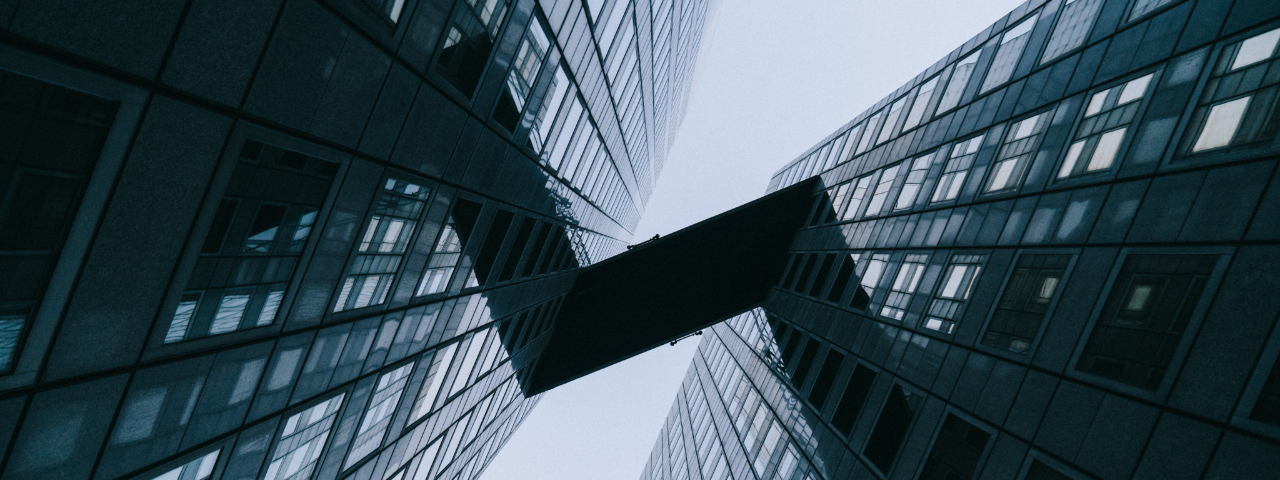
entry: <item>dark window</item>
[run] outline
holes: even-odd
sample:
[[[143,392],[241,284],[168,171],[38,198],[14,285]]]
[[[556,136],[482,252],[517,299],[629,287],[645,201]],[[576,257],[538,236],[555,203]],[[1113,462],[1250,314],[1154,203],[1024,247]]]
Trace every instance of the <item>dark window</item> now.
[[[814,281],[809,291],[809,296],[817,297],[821,292],[822,288],[825,284],[829,276],[831,269],[836,258],[836,254],[826,254],[819,268]]]
[[[415,294],[419,296],[438,293],[446,291],[453,274],[476,224],[481,208],[481,204],[461,199],[455,199],[455,205],[441,230]]]
[[[921,396],[905,391],[900,385],[894,384],[875,426],[863,450],[863,454],[882,472],[888,474],[907,435],[915,414],[921,402]]]
[[[852,277],[857,257],[851,254],[845,256],[837,273],[831,289],[826,299],[831,302],[839,302],[843,295]]]
[[[21,338],[44,295],[90,176],[100,154],[118,106],[116,102],[94,97],[27,77],[0,71],[0,178],[0,272],[5,272],[0,278],[0,374],[8,373],[14,366]]]
[[[803,289],[805,283],[809,278],[812,273],[818,258],[818,254],[808,254],[804,263],[804,267],[800,271],[800,273],[795,280],[795,284],[790,286],[791,290],[799,292]]]
[[[492,221],[485,239],[476,258],[475,266],[468,281],[468,287],[485,285],[494,266],[496,259],[514,216],[512,212],[499,210]]]
[[[797,329],[792,329],[789,337],[781,353],[783,357],[784,362],[792,360],[799,345],[803,332]]]
[[[1130,255],[1126,259],[1087,343],[1076,369],[1153,391],[1162,380],[1218,259],[1217,255]]]
[[[540,16],[535,13],[526,33],[511,62],[511,66],[493,114],[494,119],[508,130],[514,132],[528,100],[528,96],[537,77],[549,48],[550,42],[542,23]]]
[[[521,278],[530,277],[533,273],[541,258],[545,257],[544,249],[547,245],[546,243],[550,234],[552,225],[549,223],[543,223],[537,234],[533,245],[530,251],[530,256],[525,265],[521,274]]]
[[[810,226],[817,226],[826,216],[826,214],[832,203],[832,191],[835,189],[830,189],[817,196],[808,224]]]
[[[243,145],[231,179],[212,221],[194,268],[168,326],[164,342],[168,343],[273,324],[284,303],[284,295],[304,247],[311,236],[319,211],[327,196],[338,168],[337,164],[248,139]]]
[[[1071,478],[1037,459],[1033,459],[1025,477],[1024,480],[1072,480]]]
[[[803,387],[821,344],[816,338],[810,337],[796,365],[796,368],[792,376],[792,383],[798,390]]]
[[[520,260],[523,256],[533,230],[536,220],[532,218],[525,218],[517,232],[516,236],[502,268],[498,281],[505,281],[509,280],[513,277]]]
[[[809,394],[808,399],[817,411],[821,411],[837,374],[844,360],[845,356],[832,348],[828,352],[813,386]]]
[[[948,414],[929,454],[919,479],[924,480],[967,480],[973,478],[982,455],[990,438],[990,434],[952,414]]]
[[[1006,349],[1019,353],[1025,353],[1034,341],[1050,305],[1059,291],[1071,256],[1067,255],[1022,255],[1015,266],[997,305],[989,325],[982,339],[982,344]]]
[[[857,419],[870,391],[876,376],[876,372],[858,363],[855,367],[845,388],[831,422],[835,427],[847,437],[851,434]]]
[[[478,83],[490,56],[507,10],[507,1],[499,0],[495,2],[458,1],[454,16],[448,27],[443,47],[437,61],[437,71],[456,88],[465,95],[470,97]]]
[[[1278,358],[1271,370],[1259,396],[1249,416],[1253,420],[1280,425],[1280,358]]]
[[[387,178],[357,246],[357,252],[341,285],[334,308],[334,312],[376,305],[384,303],[416,229],[418,219],[424,210],[431,189],[417,184],[394,178]]]
[[[794,282],[794,276],[799,272],[799,266],[803,259],[803,254],[792,254],[784,271],[778,288],[787,288],[790,284]]]
[[[1247,39],[1224,48],[1193,114],[1188,129],[1192,134],[1186,136],[1181,147],[1181,153],[1188,154],[1255,144],[1273,139],[1280,127],[1280,76],[1275,73],[1280,66],[1275,47],[1280,41],[1280,29],[1275,29]]]

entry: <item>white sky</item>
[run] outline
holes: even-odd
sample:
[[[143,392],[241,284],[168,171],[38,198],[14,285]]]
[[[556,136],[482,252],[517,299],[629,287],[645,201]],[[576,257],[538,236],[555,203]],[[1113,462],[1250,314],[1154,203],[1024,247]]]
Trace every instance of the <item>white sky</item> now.
[[[717,17],[711,23],[683,125],[634,238],[641,239],[669,233],[762,196],[772,173],[1023,2],[1016,0],[720,0]],[[579,480],[638,479],[652,449],[700,338],[692,338],[672,347],[664,346],[551,391],[542,400],[487,469],[482,480]]]

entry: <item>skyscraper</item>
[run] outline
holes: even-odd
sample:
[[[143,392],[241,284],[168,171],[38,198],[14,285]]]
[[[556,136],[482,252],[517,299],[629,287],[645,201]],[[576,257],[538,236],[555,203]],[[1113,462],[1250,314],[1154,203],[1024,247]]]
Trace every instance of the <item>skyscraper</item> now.
[[[1092,0],[1029,0],[778,171],[768,189],[814,181],[816,196],[790,243],[788,265],[758,306],[708,330],[640,478],[648,479],[1018,479],[1273,478],[1280,469],[1280,304],[1273,292],[1280,279],[1280,187],[1274,179],[1280,148],[1280,3],[1260,1]]]
[[[646,204],[681,119],[711,2],[700,0],[318,0],[141,2],[6,2],[0,9],[0,273],[0,477],[29,479],[475,479],[538,399],[524,385],[577,269],[623,250]]]

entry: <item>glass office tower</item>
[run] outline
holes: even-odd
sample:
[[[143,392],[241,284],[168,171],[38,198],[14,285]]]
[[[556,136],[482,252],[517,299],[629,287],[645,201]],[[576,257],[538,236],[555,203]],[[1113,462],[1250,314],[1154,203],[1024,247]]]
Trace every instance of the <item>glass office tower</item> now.
[[[708,0],[285,0],[161,2],[70,1],[0,4],[0,365],[0,477],[18,479],[475,479],[535,403],[521,390],[575,271],[622,250],[642,213],[683,113],[710,5]]]
[[[790,248],[790,264],[760,307],[708,330],[642,476],[646,479],[1020,479],[1273,478],[1280,469],[1280,296],[1280,183],[1274,178],[1280,147],[1280,3],[1260,0],[1029,0],[777,172],[770,191],[819,175],[822,185]]]

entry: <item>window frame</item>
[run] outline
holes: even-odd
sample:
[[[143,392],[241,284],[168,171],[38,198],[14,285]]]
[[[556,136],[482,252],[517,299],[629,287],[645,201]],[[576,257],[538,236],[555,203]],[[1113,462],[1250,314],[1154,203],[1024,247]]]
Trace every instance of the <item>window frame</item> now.
[[[952,250],[941,256],[942,262],[929,264],[939,266],[934,283],[929,291],[917,324],[913,330],[940,338],[955,338],[969,305],[976,295],[979,283],[991,272],[988,268],[993,252],[989,250]],[[963,300],[942,297],[941,292],[945,286],[944,282],[948,279],[948,274],[952,267],[958,265],[977,265],[977,270],[969,285],[969,297]],[[934,302],[939,299],[959,302],[963,304],[957,309],[956,318],[948,320],[954,322],[956,331],[949,333],[929,328],[925,326],[930,317],[929,313]],[[982,258],[977,262],[956,262],[957,258],[963,256],[977,256]]]
[[[1224,38],[1214,45],[1199,74],[1187,105],[1180,115],[1178,123],[1171,138],[1170,146],[1164,154],[1161,168],[1175,169],[1200,167],[1209,164],[1216,164],[1263,156],[1275,155],[1280,152],[1280,134],[1276,135],[1272,140],[1213,148],[1200,152],[1184,151],[1184,144],[1193,143],[1201,132],[1203,125],[1193,125],[1192,121],[1196,110],[1200,105],[1209,82],[1214,78],[1214,71],[1227,48],[1280,27],[1280,22],[1273,21]],[[1268,60],[1262,61],[1280,62],[1280,45]],[[1220,105],[1238,99],[1247,97],[1238,95],[1234,98],[1214,103],[1206,103],[1205,106]],[[1262,88],[1258,88],[1245,95],[1252,100]],[[1280,98],[1276,98],[1277,108],[1280,108]]]
[[[1252,373],[1246,382],[1237,405],[1228,421],[1232,425],[1257,433],[1274,437],[1280,436],[1280,426],[1249,418],[1269,377],[1277,367],[1276,362],[1280,360],[1280,329],[1273,329],[1260,355]]]
[[[1161,402],[1167,399],[1188,355],[1200,327],[1212,303],[1213,298],[1234,255],[1234,247],[1134,247],[1121,249],[1109,270],[1100,294],[1076,343],[1066,369],[1065,376],[1152,401]],[[1155,389],[1150,390],[1116,380],[1079,370],[1080,360],[1104,309],[1126,260],[1132,255],[1216,255],[1218,258],[1183,332],[1163,377]]]
[[[298,292],[310,266],[310,262],[327,227],[338,195],[346,186],[343,181],[351,167],[351,156],[285,134],[241,121],[228,136],[227,144],[237,148],[225,148],[213,173],[200,210],[197,214],[166,294],[149,338],[144,356],[177,354],[206,349],[211,346],[238,343],[280,332],[288,319]],[[240,329],[217,335],[207,335],[164,344],[169,326],[198,260],[206,237],[238,163],[242,144],[251,140],[337,164],[337,170],[325,198],[318,211],[307,240],[298,256],[298,263],[286,286],[274,321],[269,325]],[[364,226],[367,218],[360,218],[360,226]],[[352,248],[356,248],[358,242],[353,240]],[[210,301],[209,296],[201,301]]]
[[[952,415],[989,435],[988,439],[979,455],[973,474],[973,479],[983,478],[983,469],[993,450],[1000,433],[998,429],[979,419],[951,405],[947,405],[938,417],[926,448],[923,452],[913,477],[919,479],[924,472],[924,468],[940,436],[948,415]]]
[[[1007,360],[1029,364],[1034,357],[1041,340],[1072,277],[1073,272],[1082,252],[1080,248],[1051,248],[1047,249],[1019,249],[1010,260],[1007,266],[996,294],[987,311],[975,341],[974,347],[981,350],[985,353],[998,356]],[[1025,353],[1020,354],[1004,349],[982,343],[982,339],[987,331],[1012,277],[1019,260],[1024,255],[1071,255],[1053,298],[1048,307],[1035,336]]]
[[[1163,79],[1163,74],[1166,64],[1162,63],[1154,67],[1140,70],[1097,87],[1091,88],[1068,101],[1074,102],[1074,98],[1079,98],[1080,102],[1070,131],[1061,145],[1049,174],[1049,182],[1048,189],[1058,186],[1073,186],[1116,178],[1128,157],[1129,151],[1142,124],[1147,110]],[[1124,127],[1117,127],[1110,130],[1102,130],[1092,135],[1100,138],[1109,132],[1122,128],[1126,130],[1108,167],[1094,171],[1085,171],[1064,176],[1059,176],[1074,143],[1089,140],[1077,138],[1085,118],[1112,112],[1124,106],[1117,104],[1107,111],[1092,115],[1087,115],[1088,105],[1094,95],[1118,88],[1122,90],[1131,81],[1139,79],[1148,75],[1152,76],[1142,96],[1138,99],[1127,103],[1138,102],[1133,119]],[[1096,148],[1089,159],[1077,159],[1077,167],[1082,161],[1086,165],[1092,161]]]
[[[1052,104],[1039,110],[1028,113],[1007,121],[1002,129],[999,141],[992,158],[985,166],[982,180],[978,188],[977,197],[985,199],[1016,195],[1020,193],[1039,157],[1046,153],[1043,148],[1045,138],[1048,134],[1058,110],[1059,104]],[[1005,145],[1017,142],[1024,139],[1019,139],[1009,142],[1005,140],[1013,129],[1020,123],[1039,116],[1045,116],[1039,122],[1039,132],[1031,135],[1040,137],[1033,141],[1029,151],[1024,154],[1029,156],[1026,160],[1012,160],[1021,155],[1012,156],[1007,158],[999,158]],[[1019,167],[1018,163],[1022,163],[1020,173],[1010,177],[1009,182],[1012,186],[1008,186],[999,190],[991,191],[987,190],[994,180],[996,173],[996,167],[1001,161],[1015,161],[1015,172]]]

